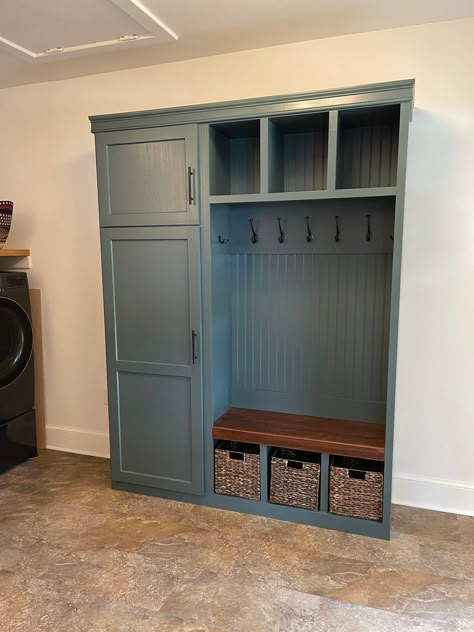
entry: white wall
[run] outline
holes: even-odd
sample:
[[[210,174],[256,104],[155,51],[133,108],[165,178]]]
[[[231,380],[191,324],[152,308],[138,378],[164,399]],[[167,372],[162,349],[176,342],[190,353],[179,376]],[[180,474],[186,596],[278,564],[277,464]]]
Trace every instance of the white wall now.
[[[474,73],[474,20],[462,20],[295,44],[0,91],[0,198],[15,200],[14,226],[8,245],[32,247],[31,284],[43,290],[45,366],[48,446],[103,455],[107,454],[107,410],[104,404],[105,370],[97,205],[93,139],[89,131],[88,115],[313,90],[416,77],[416,111],[410,134],[402,283],[396,423],[395,499],[403,503],[469,513],[474,513],[474,174]]]

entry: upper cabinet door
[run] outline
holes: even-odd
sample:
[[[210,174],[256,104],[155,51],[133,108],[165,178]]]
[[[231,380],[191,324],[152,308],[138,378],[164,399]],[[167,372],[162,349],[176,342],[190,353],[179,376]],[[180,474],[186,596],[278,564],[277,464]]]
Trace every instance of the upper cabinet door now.
[[[96,134],[96,148],[100,219],[101,226],[190,225],[199,223],[197,163],[197,125],[178,125],[177,126],[101,133]]]

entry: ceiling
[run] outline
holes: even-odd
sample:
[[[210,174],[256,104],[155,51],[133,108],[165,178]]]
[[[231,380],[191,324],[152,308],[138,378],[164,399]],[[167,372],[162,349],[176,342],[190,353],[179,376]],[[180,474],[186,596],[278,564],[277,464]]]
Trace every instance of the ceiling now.
[[[162,63],[222,53],[340,35],[470,17],[474,17],[474,0],[339,0],[59,0],[0,0],[0,88]]]

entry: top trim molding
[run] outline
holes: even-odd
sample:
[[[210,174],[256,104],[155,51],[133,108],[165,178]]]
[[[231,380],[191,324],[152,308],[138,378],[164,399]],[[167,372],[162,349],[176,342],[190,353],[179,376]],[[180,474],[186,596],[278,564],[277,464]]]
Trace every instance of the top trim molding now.
[[[364,85],[306,93],[279,95],[260,98],[221,102],[145,111],[90,116],[91,130],[94,133],[131,129],[147,128],[168,125],[222,121],[232,119],[302,113],[321,109],[326,110],[341,108],[362,107],[368,105],[380,105],[394,103],[410,103],[413,109],[415,78],[397,81]]]

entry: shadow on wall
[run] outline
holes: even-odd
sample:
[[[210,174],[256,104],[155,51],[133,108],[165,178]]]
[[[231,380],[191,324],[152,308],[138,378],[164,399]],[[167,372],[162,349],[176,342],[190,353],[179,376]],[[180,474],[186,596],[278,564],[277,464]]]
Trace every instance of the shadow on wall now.
[[[472,168],[472,134],[466,133],[467,116],[473,117],[466,104],[465,110],[444,110],[442,115],[416,107],[409,137],[402,273],[397,395],[395,471],[443,478],[442,470],[457,472],[457,480],[467,480],[458,451],[470,444],[466,434],[474,412],[472,400],[461,395],[472,390],[468,375],[472,375],[472,351],[474,340],[471,318],[474,313],[474,294],[468,291],[474,271],[474,230]],[[446,445],[453,456],[443,460],[442,468],[433,462],[433,453],[446,454]],[[423,401],[423,416],[419,414],[419,401]],[[458,460],[458,466],[449,465],[449,459]],[[424,449],[419,451],[422,436]]]
[[[88,126],[84,124],[78,132],[64,138],[65,147],[62,154],[48,165],[45,174],[45,188],[49,189],[48,199],[39,200],[35,211],[42,219],[37,229],[35,249],[33,256],[36,283],[43,293],[44,364],[45,368],[47,416],[47,442],[57,448],[75,449],[94,454],[106,454],[108,450],[108,432],[107,409],[104,401],[105,377],[105,352],[100,261],[99,228],[94,149]],[[84,148],[85,140],[90,147]]]
[[[90,150],[71,161],[63,163],[60,175],[63,203],[61,207],[61,221],[64,228],[62,235],[65,240],[64,258],[67,262],[66,269],[56,279],[57,283],[62,284],[66,274],[68,286],[75,289],[69,295],[67,309],[69,322],[74,324],[69,329],[69,353],[74,353],[77,359],[72,368],[75,394],[75,398],[81,402],[82,412],[86,424],[99,415],[104,418],[104,427],[107,428],[106,411],[103,390],[106,384],[105,371],[105,340],[103,320],[99,220],[96,178],[95,155],[92,145]],[[57,353],[64,353],[63,345],[61,339],[57,345]]]
[[[439,288],[439,279],[433,270],[433,266],[441,271],[449,272],[460,253],[466,252],[465,243],[468,232],[474,236],[474,218],[468,207],[467,201],[472,194],[472,183],[470,178],[463,178],[463,172],[459,170],[460,157],[460,147],[465,136],[465,165],[469,163],[472,152],[465,128],[465,122],[454,114],[450,116],[437,116],[426,110],[415,108],[409,137],[406,197],[404,257],[416,254],[416,259],[410,267],[410,279]],[[415,254],[411,248],[417,249]]]

